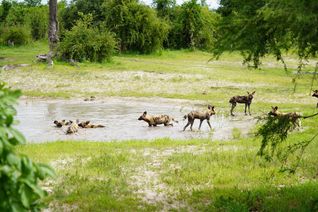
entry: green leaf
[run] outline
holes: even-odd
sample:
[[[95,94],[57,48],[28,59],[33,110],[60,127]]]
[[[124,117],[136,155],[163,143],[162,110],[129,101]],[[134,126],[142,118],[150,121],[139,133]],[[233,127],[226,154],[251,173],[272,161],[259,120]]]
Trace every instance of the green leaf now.
[[[21,201],[23,205],[25,208],[29,208],[30,206],[30,204],[29,197],[31,200],[32,194],[29,190],[28,192],[29,187],[28,189],[23,183],[20,187],[19,191],[21,199]]]
[[[49,166],[45,164],[37,164],[38,171],[39,177],[42,180],[47,177],[49,176],[51,177],[55,177],[56,175],[53,169]]]
[[[9,164],[9,165],[18,166],[19,166],[21,161],[19,157],[12,153],[9,153],[7,156],[7,160]]]
[[[10,133],[13,138],[15,138],[19,145],[20,144],[25,144],[26,142],[25,138],[22,133],[21,133],[17,130],[13,128],[8,128],[8,132]],[[11,141],[15,141],[13,140],[15,139],[11,140]]]

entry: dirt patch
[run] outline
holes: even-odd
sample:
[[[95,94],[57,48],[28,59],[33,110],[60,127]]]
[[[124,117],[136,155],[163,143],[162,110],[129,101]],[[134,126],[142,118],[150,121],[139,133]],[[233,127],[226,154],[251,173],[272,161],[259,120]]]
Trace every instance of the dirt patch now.
[[[147,160],[143,165],[135,169],[134,175],[130,177],[129,183],[133,188],[134,193],[140,197],[141,199],[149,204],[159,204],[163,205],[163,210],[165,211],[173,209],[188,208],[185,202],[181,202],[176,200],[176,195],[175,191],[170,189],[166,184],[161,181],[160,176],[161,172],[161,167],[165,160],[170,156],[174,154],[184,153],[201,154],[206,151],[204,147],[199,147],[190,145],[192,146],[186,146],[161,150],[149,148],[144,149],[142,153]],[[175,170],[179,167],[171,166],[171,170]]]

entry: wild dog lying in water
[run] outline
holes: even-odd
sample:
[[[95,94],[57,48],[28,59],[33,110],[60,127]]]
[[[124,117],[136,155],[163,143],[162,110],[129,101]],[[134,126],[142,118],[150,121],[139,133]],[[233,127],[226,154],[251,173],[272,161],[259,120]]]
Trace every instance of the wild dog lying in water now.
[[[90,123],[90,121],[83,121],[85,122],[81,122],[77,125],[80,127],[83,128],[103,128],[106,126],[98,124],[96,125]]]
[[[248,106],[249,115],[251,115],[250,110],[250,106],[252,102],[253,96],[254,95],[256,91],[255,91],[251,93],[247,92],[248,95],[246,96],[235,96],[230,99],[229,102],[230,103],[232,104],[231,110],[230,112],[232,116],[234,116],[233,111],[237,104],[237,103],[244,104],[245,104],[245,115],[247,115],[246,110]]]
[[[76,122],[70,121],[70,125],[67,130],[66,133],[67,134],[72,134],[78,132],[78,127],[79,129],[78,122],[77,120]]]
[[[57,121],[56,119],[53,123],[57,126],[56,127],[60,128],[64,126],[70,125],[70,122],[65,120]]]
[[[199,130],[200,130],[202,123],[206,118],[208,124],[211,130],[212,128],[210,124],[210,120],[209,122],[211,116],[214,115],[215,115],[214,106],[208,105],[208,109],[204,111],[192,111],[188,114],[184,116],[184,119],[187,119],[188,117],[188,122],[185,126],[183,130],[184,131],[190,125],[191,132],[192,130],[193,124],[195,119],[200,119],[200,121]]]
[[[172,121],[178,123],[175,119],[167,115],[148,115],[146,110],[138,119],[138,120],[142,120],[148,123],[149,127],[164,124],[164,126],[173,126]]]
[[[311,95],[314,97],[318,98],[318,90],[312,91],[315,92]],[[316,107],[318,108],[318,102]]]

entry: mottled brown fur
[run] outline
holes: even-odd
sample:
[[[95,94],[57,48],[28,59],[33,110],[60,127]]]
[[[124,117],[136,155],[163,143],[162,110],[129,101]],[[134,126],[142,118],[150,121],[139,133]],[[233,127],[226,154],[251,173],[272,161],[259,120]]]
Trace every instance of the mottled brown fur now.
[[[311,95],[314,97],[318,98],[318,90],[312,91],[315,92]],[[316,106],[318,109],[318,102]]]
[[[245,104],[245,115],[247,115],[246,110],[248,108],[249,115],[251,115],[250,108],[251,102],[252,104],[253,95],[254,95],[256,91],[255,91],[251,93],[247,92],[248,95],[246,96],[235,96],[230,99],[229,102],[230,103],[232,104],[230,113],[231,113],[232,116],[234,116],[233,111],[237,104],[237,103],[241,104]]]
[[[90,123],[90,121],[86,121],[84,122],[80,122],[78,125],[79,127],[84,128],[103,128],[106,126],[98,124],[96,125]]]
[[[66,134],[72,134],[78,132],[78,129],[79,127],[77,122],[70,121],[70,123],[71,123],[66,132]]]
[[[278,106],[273,107],[272,105],[272,110],[267,114],[274,117],[285,117],[289,119],[292,123],[295,128],[301,126],[301,122],[300,118],[303,118],[300,114],[295,112],[287,113],[283,113],[279,111],[278,110]]]
[[[183,130],[184,131],[190,125],[191,132],[192,130],[193,124],[195,119],[199,119],[200,121],[199,130],[200,130],[202,123],[206,118],[208,124],[211,130],[212,128],[210,124],[210,120],[209,122],[211,116],[214,115],[215,115],[214,106],[208,105],[208,109],[204,111],[192,111],[188,114],[184,116],[184,119],[187,119],[188,117],[188,122],[185,126]]]
[[[69,122],[65,120],[61,120],[61,121],[56,120],[53,122],[56,126],[56,127],[60,128],[64,126],[70,125],[70,122]]]
[[[173,126],[173,124],[171,122],[173,121],[177,123],[177,121],[173,118],[167,115],[148,115],[146,110],[138,119],[138,120],[142,120],[148,123],[149,127],[154,126],[160,125],[163,124],[165,126]]]

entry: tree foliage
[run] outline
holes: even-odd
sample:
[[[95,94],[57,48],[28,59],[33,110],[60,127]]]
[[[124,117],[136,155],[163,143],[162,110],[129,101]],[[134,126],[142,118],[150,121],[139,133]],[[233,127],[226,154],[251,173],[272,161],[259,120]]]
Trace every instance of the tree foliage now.
[[[82,18],[76,22],[76,24],[71,30],[66,32],[64,39],[60,43],[58,49],[59,57],[62,59],[73,59],[77,61],[82,61],[101,62],[105,60],[109,60],[114,52],[116,47],[116,42],[113,36],[110,32],[106,31],[101,31],[96,27],[92,25],[93,16],[89,14],[90,15],[82,15]]]
[[[4,83],[0,83],[0,201],[0,211],[36,211],[43,207],[42,199],[46,194],[38,184],[40,180],[44,180],[46,177],[55,175],[54,174],[53,170],[47,165],[32,162],[27,156],[18,154],[14,150],[17,145],[25,144],[25,138],[19,131],[14,128],[14,117],[16,114],[14,107],[18,98],[22,94],[17,90],[12,90],[4,86]]]
[[[141,4],[134,0],[111,0],[104,4],[105,17],[105,27],[107,27],[116,34],[120,44],[120,51],[136,51],[142,53],[148,53],[159,50],[163,47],[163,41],[167,38],[168,30],[168,25],[164,21],[159,19],[156,15],[155,11],[149,7]]]
[[[304,1],[294,0],[284,0],[280,1],[270,0],[248,0],[243,2],[240,0],[220,0],[221,7],[217,10],[222,17],[218,29],[218,39],[214,54],[217,57],[226,51],[239,51],[243,56],[246,63],[252,63],[255,68],[259,67],[261,58],[268,54],[273,54],[276,58],[284,63],[282,56],[282,52],[289,50],[295,50],[300,60],[300,67],[303,59],[316,55],[318,46],[317,38],[318,34],[317,26],[318,14],[316,13],[318,6],[318,2],[313,0]]]

